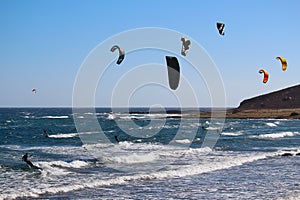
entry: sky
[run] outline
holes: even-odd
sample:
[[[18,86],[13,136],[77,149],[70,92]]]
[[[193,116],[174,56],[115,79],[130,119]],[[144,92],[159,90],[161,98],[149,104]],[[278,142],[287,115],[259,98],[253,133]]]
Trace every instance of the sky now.
[[[91,51],[108,38],[125,31],[138,28],[149,27],[157,27],[175,30],[188,36],[199,43],[207,52],[217,67],[224,83],[227,107],[237,107],[242,100],[280,89],[299,84],[300,64],[299,56],[300,48],[299,24],[300,14],[300,1],[296,0],[281,1],[277,0],[246,0],[242,1],[230,0],[223,1],[219,0],[185,0],[148,0],[128,0],[124,1],[118,0],[108,1],[84,0],[29,0],[25,1],[9,0],[0,0],[0,107],[72,107],[72,101],[73,87],[80,67]],[[257,72],[261,69],[265,69],[270,73],[270,78],[267,84],[262,83],[262,75]],[[220,36],[217,31],[216,26],[217,21],[225,22],[225,36]],[[288,69],[283,72],[280,63],[275,57],[282,56],[286,58],[288,63]],[[148,104],[149,97],[140,96],[137,101],[141,104]],[[30,91],[34,88],[38,89],[36,95]],[[96,100],[98,106],[108,106]],[[200,107],[211,106],[206,101]],[[100,90],[95,98],[102,98]]]

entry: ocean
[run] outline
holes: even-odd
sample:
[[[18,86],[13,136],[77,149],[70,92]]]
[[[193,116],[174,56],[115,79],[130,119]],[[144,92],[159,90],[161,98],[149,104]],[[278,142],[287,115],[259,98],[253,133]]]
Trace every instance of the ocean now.
[[[102,143],[97,132],[78,133],[73,117],[83,119],[92,113],[80,116],[74,115],[71,108],[0,108],[0,199],[248,199],[300,199],[300,120],[270,119],[226,119],[222,131],[218,129],[218,124],[208,119],[200,119],[187,116],[183,120],[180,113],[174,114],[147,114],[147,109],[137,109],[132,113],[118,112],[113,112],[109,109],[96,109],[96,117],[102,129],[106,142]],[[210,134],[218,133],[218,137],[213,146],[205,146],[205,138],[210,138]],[[35,166],[43,169],[31,168],[21,159],[26,152],[30,155],[29,159]],[[49,136],[45,136],[43,129],[46,129]]]

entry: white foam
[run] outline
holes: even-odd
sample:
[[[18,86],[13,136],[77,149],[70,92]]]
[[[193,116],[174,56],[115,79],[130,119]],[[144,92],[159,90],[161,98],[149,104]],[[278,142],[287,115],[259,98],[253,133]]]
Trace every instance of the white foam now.
[[[42,174],[45,180],[42,179],[38,184],[31,185],[25,182],[27,180],[21,177],[16,181],[16,183],[24,185],[24,187],[13,188],[8,186],[5,188],[4,192],[0,194],[0,199],[13,198],[38,197],[44,194],[55,194],[63,192],[64,193],[82,189],[102,187],[112,185],[125,184],[129,181],[151,180],[160,179],[178,178],[216,171],[242,165],[246,163],[252,162],[272,156],[278,156],[274,153],[252,153],[238,154],[227,152],[225,156],[218,156],[223,155],[222,152],[213,152],[209,147],[195,149],[191,148],[186,150],[181,150],[168,152],[174,154],[178,153],[184,155],[183,159],[191,156],[196,158],[195,161],[187,165],[173,165],[161,171],[140,173],[132,175],[123,175],[104,177],[103,180],[101,174],[93,176],[72,176],[75,175],[71,168],[79,168],[86,167],[89,163],[82,161],[76,160],[72,162],[57,161],[45,162],[38,162],[38,166],[43,168]],[[120,162],[133,163],[151,162],[159,157],[155,153],[150,154],[140,155],[133,155],[129,157],[116,157]],[[143,145],[154,146],[162,148],[168,149],[168,146],[148,144],[138,144],[126,143],[129,147],[135,146],[139,147]],[[197,157],[203,153],[207,153],[212,152],[213,155],[209,155],[202,157]],[[58,180],[58,184],[53,184],[53,180]],[[66,177],[60,180],[58,177],[63,177]],[[201,160],[200,162],[197,158]]]
[[[116,119],[116,116],[113,114],[109,114],[107,118],[107,119],[112,120]]]
[[[50,138],[70,138],[78,136],[77,135],[77,133],[71,133],[67,134],[55,134],[54,136],[54,134],[47,136]]]
[[[219,132],[220,128],[218,127],[208,127],[204,129],[207,130],[218,130]]]
[[[77,160],[75,160],[71,162],[59,161],[53,161],[48,164],[53,165],[55,165],[60,167],[73,168],[80,168],[88,166],[89,164],[88,162]]]
[[[242,132],[222,132],[221,135],[226,136],[238,136],[242,135]]]
[[[292,137],[300,134],[298,133],[300,132],[279,132],[279,133],[263,134],[256,136],[250,136],[250,138],[262,138],[260,139],[269,138],[274,138],[272,139],[287,137]]]
[[[277,200],[299,200],[300,198],[300,192],[298,191],[299,192],[293,191],[293,194],[291,194],[287,196],[278,198]]]
[[[184,144],[188,144],[192,142],[191,141],[187,139],[182,139],[184,140],[175,140],[176,143]]]
[[[88,166],[89,164],[90,163],[86,162],[78,160],[75,160],[71,162],[60,161],[42,162],[37,162],[33,164],[35,165],[42,168],[42,173],[44,176],[48,176],[50,175],[55,176],[59,176],[66,175],[72,173],[70,170],[70,169],[75,168],[83,168]]]
[[[271,127],[275,127],[278,126],[274,123],[269,122],[267,123],[266,124],[266,125]]]
[[[68,116],[44,116],[40,118],[49,119],[66,119],[70,117]]]
[[[212,149],[208,147],[205,147],[201,148],[188,148],[190,149],[183,151],[186,153],[184,154],[188,154],[189,153],[198,155],[200,153],[207,153],[212,152]]]
[[[23,116],[23,118],[28,119],[34,119],[36,117],[34,116]]]
[[[0,198],[6,199],[4,198],[31,197],[38,197],[43,194],[47,193],[50,194],[54,194],[64,192],[64,193],[82,189],[91,188],[96,188],[111,185],[125,184],[129,181],[152,180],[159,179],[178,178],[212,172],[218,170],[222,170],[252,162],[262,159],[264,159],[270,156],[274,156],[274,153],[261,153],[259,154],[249,154],[234,156],[225,157],[221,156],[217,157],[216,161],[208,161],[186,166],[181,166],[180,168],[167,170],[166,171],[150,172],[140,174],[120,176],[104,179],[99,179],[99,177],[93,177],[81,179],[77,181],[70,183],[66,184],[62,183],[55,186],[50,186],[48,182],[39,183],[38,187],[29,187],[25,189],[17,190],[17,191],[13,189],[1,194]]]
[[[136,153],[133,153],[129,155],[115,155],[114,157],[108,158],[107,159],[114,162],[128,164],[145,163],[152,162],[160,158],[159,157],[157,154],[153,153],[144,153],[140,154]]]

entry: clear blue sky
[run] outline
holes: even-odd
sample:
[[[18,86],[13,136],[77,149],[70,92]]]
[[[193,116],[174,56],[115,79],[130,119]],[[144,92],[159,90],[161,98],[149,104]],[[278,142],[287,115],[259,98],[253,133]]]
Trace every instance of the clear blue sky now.
[[[0,0],[0,107],[13,106],[71,106],[73,85],[80,66],[90,51],[107,38],[120,32],[135,28],[148,27],[159,27],[172,29],[190,36],[205,48],[220,70],[225,86],[227,98],[227,106],[238,106],[241,100],[254,96],[290,86],[299,84],[300,66],[299,54],[300,50],[300,28],[299,24],[300,14],[300,1],[296,0],[279,1],[275,0],[246,0],[242,1],[230,0],[197,0],[193,1],[165,0],[153,0],[149,1],[133,0],[122,1],[64,0],[23,1],[9,0]],[[218,20],[226,23],[225,37],[218,35],[215,24]],[[257,72],[261,67],[270,72],[270,78],[267,84],[262,84],[262,76]],[[288,68],[286,72],[281,72],[280,63],[275,58],[280,55],[286,58],[288,62]],[[32,88],[38,88],[38,94],[31,94]]]

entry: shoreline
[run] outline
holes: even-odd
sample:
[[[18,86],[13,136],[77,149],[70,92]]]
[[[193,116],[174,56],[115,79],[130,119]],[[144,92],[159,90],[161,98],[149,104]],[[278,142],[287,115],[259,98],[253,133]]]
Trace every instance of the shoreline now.
[[[214,118],[221,118],[225,115],[227,119],[300,119],[300,108],[296,108],[294,109],[251,109],[247,110],[231,109],[224,110],[204,111],[183,111],[182,114],[183,114],[182,118],[193,117],[202,119],[203,118],[211,118],[213,112]],[[188,116],[184,116],[184,114],[190,115]]]
[[[218,108],[217,109],[211,108],[205,108],[204,110],[200,108],[199,109],[195,108],[189,108],[191,109],[186,108],[182,110],[181,108],[172,108],[168,110],[162,111],[158,111],[160,110],[149,112],[148,108],[140,108],[145,110],[139,110],[138,112],[139,108],[134,108],[134,110],[128,112],[128,109],[122,110],[121,108],[120,113],[137,114],[168,114],[167,118],[201,118],[199,119],[208,118],[217,118],[238,119],[300,119],[300,108],[272,109],[251,109],[229,108],[222,108],[224,109]],[[72,107],[66,108],[27,108],[21,107],[19,108],[0,108],[1,109],[56,109],[68,109],[72,110]],[[99,112],[100,111],[96,109],[103,109],[107,112],[111,113],[112,112],[110,108],[81,108],[88,111],[95,109]]]

